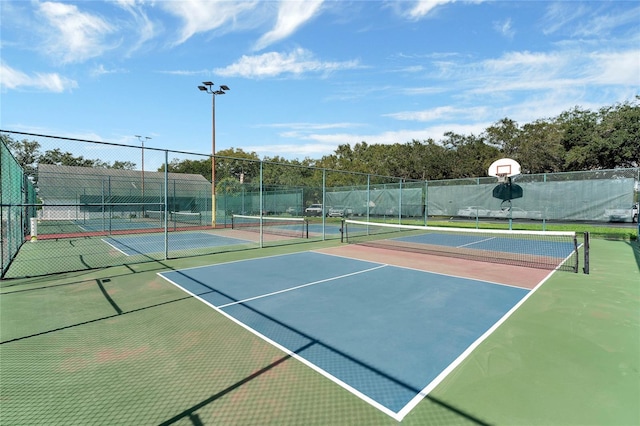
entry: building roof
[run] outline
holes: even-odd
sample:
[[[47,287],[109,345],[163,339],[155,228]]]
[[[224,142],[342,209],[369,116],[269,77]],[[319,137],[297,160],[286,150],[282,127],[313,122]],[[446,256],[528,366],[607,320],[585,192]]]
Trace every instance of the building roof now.
[[[101,195],[106,194],[122,196],[133,195],[140,195],[142,191],[143,173],[139,170],[131,170],[51,165],[41,163],[38,167],[38,177],[37,184],[39,197],[44,198],[68,199],[75,200],[80,195]],[[179,191],[181,196],[205,196],[210,191],[211,183],[201,175],[192,174],[168,173],[169,192]],[[156,172],[144,171],[144,178],[145,195],[162,195],[164,191],[165,172]]]

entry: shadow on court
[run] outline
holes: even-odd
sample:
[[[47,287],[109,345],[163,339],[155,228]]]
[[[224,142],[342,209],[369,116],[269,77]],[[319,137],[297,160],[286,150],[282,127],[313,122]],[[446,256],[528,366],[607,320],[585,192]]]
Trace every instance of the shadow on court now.
[[[12,371],[19,375],[21,360],[10,355],[15,350],[21,352],[36,345],[47,345],[48,349],[43,352],[37,382],[57,381],[99,395],[114,387],[124,386],[122,373],[110,369],[111,374],[92,374],[84,378],[73,377],[78,373],[61,373],[58,366],[65,353],[78,351],[97,354],[86,362],[100,364],[105,351],[101,336],[110,336],[109,340],[130,339],[129,332],[153,346],[153,337],[139,329],[146,316],[161,317],[168,312],[190,313],[189,303],[194,299],[166,284],[167,291],[159,302],[148,304],[144,300],[132,301],[138,294],[132,291],[127,295],[115,288],[131,288],[132,282],[150,280],[149,274],[155,275],[155,271],[177,269],[159,261],[155,267],[143,272],[128,271],[115,274],[101,274],[100,278],[89,277],[52,283],[41,278],[27,279],[20,283],[13,281],[1,296],[3,308],[13,305],[23,307],[25,300],[41,300],[42,306],[33,305],[30,313],[22,309],[22,316],[11,310],[4,311],[6,316],[20,317],[25,324],[20,335],[9,335],[0,342],[0,348],[3,352],[3,376],[5,389],[13,388]],[[129,400],[128,412],[135,406],[142,419],[157,419],[154,423],[167,425],[186,421],[195,425],[213,423],[208,413],[215,412],[218,404],[229,405],[225,400],[244,393],[244,388],[252,388],[251,383],[263,380],[288,363],[297,369],[299,362],[281,351],[272,351],[280,355],[263,364],[250,363],[249,370],[231,383],[221,388],[217,382],[211,382],[205,389],[218,389],[207,397],[198,399],[190,398],[193,402],[185,406],[170,395],[185,392],[193,378],[172,377],[173,384],[179,384],[179,388],[170,390],[159,397],[173,414],[160,419],[153,411],[155,404],[145,401]],[[307,344],[296,349],[297,354],[317,345],[381,376],[385,374],[287,325],[253,309],[255,314],[279,327],[283,327],[309,340]],[[472,424],[487,424],[472,415],[434,398],[429,398],[441,419],[443,409],[451,419],[463,419]],[[26,418],[28,412],[38,412],[47,408],[24,399],[21,410],[7,403],[2,411],[8,420]],[[232,364],[244,356],[237,352],[233,360],[216,360],[201,356],[190,359],[192,363],[200,363],[214,370],[239,369]],[[158,368],[153,360],[132,363],[139,376],[136,387],[147,388],[144,370]],[[163,347],[166,356],[179,363],[184,355],[184,346]],[[321,377],[322,387],[329,387],[343,398],[352,398],[343,394],[337,385]],[[62,403],[58,416],[73,412],[76,402]],[[387,375],[387,379],[414,392],[420,391]],[[380,422],[379,412],[369,407],[365,410]],[[73,340],[85,347],[69,347],[69,336],[76,336]],[[110,422],[127,421],[111,412]],[[206,317],[222,317],[207,307]],[[178,331],[181,335],[189,334],[189,320],[185,327]],[[246,334],[241,339],[255,341],[260,339]],[[389,418],[384,416],[382,423],[395,423]],[[211,339],[217,340],[215,331],[211,330]],[[232,326],[234,335],[238,333],[237,326]],[[62,358],[58,361],[50,359],[55,355]],[[100,365],[85,365],[90,370]],[[230,325],[226,318],[221,318],[226,325]],[[131,348],[123,353],[134,353]],[[238,405],[237,410],[247,410]]]

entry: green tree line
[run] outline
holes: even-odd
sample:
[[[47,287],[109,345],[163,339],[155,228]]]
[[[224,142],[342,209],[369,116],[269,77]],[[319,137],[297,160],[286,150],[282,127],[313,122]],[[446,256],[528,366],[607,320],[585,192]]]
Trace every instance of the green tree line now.
[[[640,95],[633,101],[603,107],[596,111],[576,107],[553,118],[536,120],[522,125],[509,118],[504,118],[491,125],[478,135],[446,132],[441,140],[429,139],[390,144],[369,144],[365,141],[341,145],[331,154],[318,159],[289,160],[278,156],[261,158],[255,153],[236,148],[218,151],[216,155],[216,183],[220,189],[231,188],[238,183],[256,183],[260,174],[260,159],[269,164],[262,169],[263,181],[272,185],[295,186],[307,186],[322,185],[322,174],[316,169],[327,169],[419,180],[435,180],[485,176],[489,165],[497,159],[505,157],[513,158],[521,164],[523,173],[543,173],[636,167],[640,166]],[[100,160],[85,159],[57,149],[40,152],[39,142],[25,140],[17,141],[5,134],[0,136],[30,175],[38,163],[93,167],[104,167],[134,170],[137,164],[127,161],[116,161],[113,165]],[[211,180],[211,158],[200,160],[173,160],[167,165],[170,172],[199,174]],[[349,184],[357,179],[350,175],[332,174],[333,184]]]
[[[263,181],[276,185],[293,185],[320,186],[322,173],[298,167],[303,166],[384,176],[392,176],[409,180],[436,180],[486,176],[489,165],[498,158],[511,157],[522,165],[522,173],[546,173],[640,167],[640,96],[634,101],[604,107],[597,111],[575,108],[550,119],[541,119],[522,125],[508,118],[501,119],[478,135],[447,132],[442,139],[414,140],[405,143],[385,144],[368,144],[365,140],[354,145],[342,144],[331,154],[318,159],[290,160],[279,157],[263,157],[263,161],[271,163],[263,168]],[[255,153],[233,148],[216,152],[216,182],[228,180],[227,187],[241,180],[246,184],[259,176],[259,156]],[[206,177],[211,178],[211,161],[176,161],[169,164],[169,171],[201,174]],[[330,185],[355,183],[356,177],[345,174],[341,176],[333,173],[330,178],[334,180]]]

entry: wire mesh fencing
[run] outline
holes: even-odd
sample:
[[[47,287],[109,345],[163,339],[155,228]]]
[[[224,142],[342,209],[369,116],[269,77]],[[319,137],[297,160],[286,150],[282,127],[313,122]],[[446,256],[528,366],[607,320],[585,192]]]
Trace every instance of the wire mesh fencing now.
[[[637,219],[637,198],[640,168],[518,176],[512,182],[521,187],[523,196],[505,203],[493,195],[497,184],[493,177],[439,181],[412,181],[400,178],[311,167],[296,162],[278,163],[248,158],[216,156],[163,149],[7,131],[0,131],[2,138],[2,278],[33,276],[141,262],[341,238],[341,220],[345,218],[399,224],[426,225],[434,221],[453,219],[498,222],[504,220],[544,224],[548,221],[610,221],[631,222]],[[234,217],[241,217],[245,226],[234,227]],[[289,232],[289,227],[302,227],[303,232]]]
[[[4,274],[25,240],[25,236],[31,234],[31,218],[35,216],[36,205],[36,193],[33,183],[3,142],[0,146],[0,163],[1,179],[0,202],[0,277]]]

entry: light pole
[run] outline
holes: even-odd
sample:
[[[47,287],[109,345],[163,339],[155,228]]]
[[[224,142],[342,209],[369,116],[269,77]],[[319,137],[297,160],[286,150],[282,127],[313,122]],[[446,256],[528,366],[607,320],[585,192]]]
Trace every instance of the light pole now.
[[[215,140],[216,136],[215,127],[215,97],[218,95],[222,95],[226,93],[226,91],[230,90],[228,86],[224,85],[221,85],[216,89],[213,82],[208,81],[201,83],[204,85],[197,86],[199,90],[212,95],[212,150],[211,167],[212,175],[211,180],[212,188],[211,192],[212,198],[212,227],[215,228],[216,224],[216,212],[215,189]]]
[[[142,216],[144,219],[145,213],[144,198],[145,194],[144,167],[144,141],[149,139],[150,141],[151,137],[142,136],[138,135],[134,135],[141,143],[142,148],[141,153],[141,182],[142,204],[143,202],[142,211]]]

